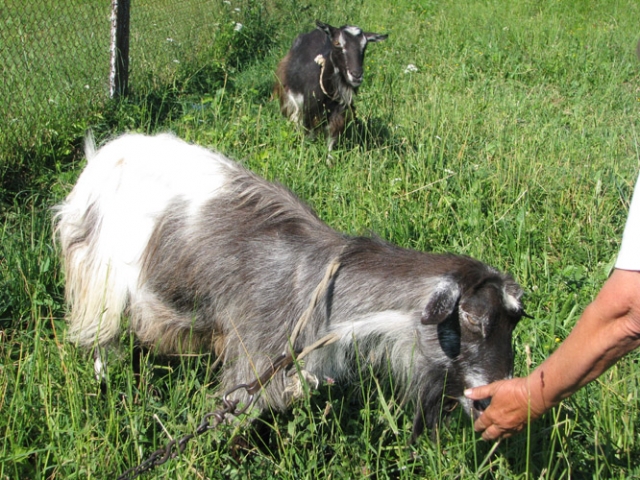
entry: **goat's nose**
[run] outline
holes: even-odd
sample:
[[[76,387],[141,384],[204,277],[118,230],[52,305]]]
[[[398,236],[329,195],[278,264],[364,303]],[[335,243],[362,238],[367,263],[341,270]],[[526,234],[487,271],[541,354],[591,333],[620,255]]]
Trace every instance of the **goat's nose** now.
[[[473,403],[473,408],[479,412],[483,412],[489,406],[491,402],[491,398],[488,398],[480,400],[475,400]]]
[[[351,85],[355,87],[359,86],[362,82],[363,80],[363,76],[362,72],[360,72],[348,71],[348,80]]]

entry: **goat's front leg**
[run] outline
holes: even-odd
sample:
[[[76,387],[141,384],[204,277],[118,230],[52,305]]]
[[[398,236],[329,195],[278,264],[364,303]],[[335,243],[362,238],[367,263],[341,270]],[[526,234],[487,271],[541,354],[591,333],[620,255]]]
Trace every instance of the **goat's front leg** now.
[[[327,146],[329,151],[331,151],[336,142],[338,137],[344,132],[346,119],[345,118],[345,111],[341,111],[337,112],[332,112],[329,117],[329,121],[327,127]]]

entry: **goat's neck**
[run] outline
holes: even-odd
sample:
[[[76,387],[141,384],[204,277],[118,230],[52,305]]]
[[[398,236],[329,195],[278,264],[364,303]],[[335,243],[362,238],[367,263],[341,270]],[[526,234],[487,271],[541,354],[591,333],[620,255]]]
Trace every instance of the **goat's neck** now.
[[[350,259],[344,261],[338,276],[336,293],[340,296],[340,301],[346,301],[345,308],[353,308],[361,313],[385,310],[403,310],[409,308],[423,308],[432,291],[439,283],[444,275],[436,266],[421,267],[424,263],[424,259],[418,254],[405,252],[401,249],[389,247],[388,251],[355,253]],[[430,273],[426,270],[437,270]]]
[[[350,105],[352,101],[353,89],[345,80],[340,70],[335,67],[332,51],[327,61],[325,61],[321,69],[319,81],[323,93],[333,101],[338,102],[343,105]]]

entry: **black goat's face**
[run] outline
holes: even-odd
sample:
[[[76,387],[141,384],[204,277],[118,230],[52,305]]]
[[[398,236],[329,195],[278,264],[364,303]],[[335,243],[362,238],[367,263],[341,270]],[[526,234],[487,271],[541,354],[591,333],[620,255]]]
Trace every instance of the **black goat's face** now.
[[[512,342],[512,333],[517,323],[524,314],[520,300],[523,292],[514,281],[507,277],[491,277],[482,279],[473,285],[463,290],[457,281],[443,281],[429,301],[422,315],[422,323],[426,325],[436,325],[439,345],[447,359],[446,384],[444,388],[444,397],[457,400],[471,417],[476,418],[489,402],[474,402],[463,396],[464,389],[483,385],[512,376],[514,357]]]
[[[355,88],[359,87],[363,80],[363,64],[366,47],[369,42],[378,42],[386,39],[388,35],[364,32],[357,26],[344,26],[336,28],[318,21],[316,21],[317,26],[326,33],[328,39],[331,44],[331,58],[334,66],[341,74],[349,85]]]

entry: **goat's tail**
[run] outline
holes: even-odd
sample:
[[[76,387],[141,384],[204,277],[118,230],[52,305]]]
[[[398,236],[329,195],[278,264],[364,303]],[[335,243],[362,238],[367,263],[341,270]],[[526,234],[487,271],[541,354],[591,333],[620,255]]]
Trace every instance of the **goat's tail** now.
[[[287,88],[286,90],[288,64],[290,60],[290,53],[288,53],[279,63],[276,70],[276,78],[272,92],[272,97],[277,98],[279,101],[281,112],[285,117],[290,118],[291,116],[290,108],[288,104],[290,103],[287,99]]]
[[[94,135],[92,130],[87,130],[84,145],[85,156],[89,162],[95,157],[97,153],[97,149]]]

